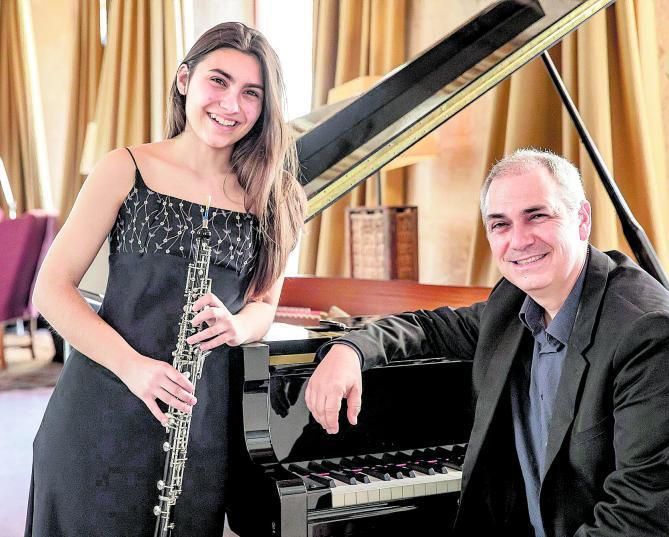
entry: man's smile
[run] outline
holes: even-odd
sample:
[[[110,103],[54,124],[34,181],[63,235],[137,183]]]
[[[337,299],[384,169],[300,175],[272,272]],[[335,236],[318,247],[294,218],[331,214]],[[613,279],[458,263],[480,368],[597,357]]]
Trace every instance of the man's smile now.
[[[526,257],[521,259],[509,260],[509,262],[519,266],[526,266],[537,262],[541,260],[546,257],[549,253],[543,253],[545,254],[540,254],[529,257]]]

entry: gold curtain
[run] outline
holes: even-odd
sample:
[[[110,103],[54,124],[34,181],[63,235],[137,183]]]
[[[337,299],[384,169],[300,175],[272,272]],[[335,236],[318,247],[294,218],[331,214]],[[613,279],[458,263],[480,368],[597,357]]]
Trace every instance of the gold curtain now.
[[[104,52],[94,118],[94,128],[89,128],[86,138],[82,171],[86,172],[107,152],[118,147],[143,143],[162,138],[165,121],[165,112],[170,83],[183,56],[182,15],[184,9],[180,2],[164,2],[160,0],[137,0],[133,1],[111,0],[109,4],[108,18],[109,22],[108,41]]]
[[[655,29],[654,3],[643,0],[621,0],[589,21],[551,51],[569,91],[602,155],[632,211],[648,235],[665,267],[669,267],[669,217],[666,210],[669,198],[660,93],[657,37]],[[504,155],[520,147],[532,146],[550,149],[568,158],[581,169],[587,195],[593,205],[593,230],[591,240],[597,248],[629,251],[614,209],[554,89],[539,58],[520,70],[496,90],[494,110],[488,135],[487,150],[478,183],[482,182],[485,170]],[[467,283],[474,285],[491,285],[500,277],[492,261],[484,230],[479,219],[470,251]]]
[[[25,35],[21,9],[27,9],[16,0],[1,0],[0,5],[0,157],[3,161],[17,206],[17,215],[29,209],[42,207],[42,194],[40,184],[37,139],[35,127],[34,107],[30,105],[33,97],[28,70],[29,66],[26,41],[30,36]],[[6,214],[8,210],[4,197],[0,195],[0,206]]]
[[[314,0],[314,78],[313,107],[325,104],[329,89],[361,76],[385,74],[405,60],[406,0]],[[313,274],[320,276],[348,276],[350,271],[345,230],[345,208],[376,203],[375,181],[367,181],[307,224],[300,251],[300,273]],[[383,204],[396,205],[405,203],[405,183],[403,170],[383,173]]]
[[[100,33],[100,16],[97,2],[85,1],[76,3],[76,19],[75,23],[76,33],[74,41],[72,72],[70,87],[70,118],[67,130],[63,174],[63,185],[60,209],[60,216],[63,221],[67,218],[85,178],[80,170],[80,166],[87,126],[94,117],[103,51]]]

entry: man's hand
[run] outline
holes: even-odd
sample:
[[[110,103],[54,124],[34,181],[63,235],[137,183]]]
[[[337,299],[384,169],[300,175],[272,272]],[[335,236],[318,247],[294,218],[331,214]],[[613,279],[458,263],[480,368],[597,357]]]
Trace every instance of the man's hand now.
[[[350,346],[334,344],[318,366],[310,379],[306,389],[305,399],[307,406],[318,423],[320,423],[329,434],[334,434],[338,432],[338,417],[343,397],[347,399],[347,416],[350,423],[356,425],[361,406],[362,383],[360,361],[356,352]]]

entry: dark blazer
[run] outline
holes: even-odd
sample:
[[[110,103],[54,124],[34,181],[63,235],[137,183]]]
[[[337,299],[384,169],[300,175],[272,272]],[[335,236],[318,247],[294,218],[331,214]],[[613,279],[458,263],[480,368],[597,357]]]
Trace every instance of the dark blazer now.
[[[540,504],[547,537],[619,537],[669,536],[669,292],[620,252],[603,253],[591,247],[584,286],[557,393],[546,455],[546,469],[540,494]],[[514,445],[510,405],[509,378],[522,361],[515,358],[532,351],[533,339],[517,316],[526,295],[506,280],[501,280],[493,290],[487,302],[455,310],[446,307],[431,311],[418,311],[387,318],[345,338],[362,352],[364,369],[416,355],[472,358],[475,418],[464,465],[460,507],[456,523],[457,535],[530,534],[524,489]]]

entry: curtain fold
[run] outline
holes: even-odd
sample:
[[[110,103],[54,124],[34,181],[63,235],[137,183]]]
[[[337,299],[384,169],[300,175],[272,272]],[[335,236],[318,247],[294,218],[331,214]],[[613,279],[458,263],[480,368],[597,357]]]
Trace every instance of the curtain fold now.
[[[26,34],[22,22],[21,7],[17,0],[1,0],[0,8],[0,157],[3,161],[17,206],[17,215],[34,208],[43,207],[40,179],[38,136],[35,125],[34,108],[31,104],[32,99],[39,99],[39,95],[35,96],[30,83],[27,40],[33,37]],[[0,192],[0,207],[6,214],[8,209],[6,202]]]
[[[108,39],[103,56],[94,119],[95,128],[89,130],[85,144],[87,161],[83,167],[88,168],[110,150],[119,147],[143,143],[162,138],[166,117],[165,113],[169,85],[183,56],[183,35],[176,39],[177,23],[183,11],[179,3],[156,0],[137,0],[130,2],[111,0],[109,4],[108,18],[109,22]]]
[[[551,51],[575,103],[597,146],[633,213],[648,235],[665,267],[669,267],[668,217],[665,208],[669,203],[659,78],[658,51],[653,2],[622,0],[604,12],[598,14]],[[542,147],[564,155],[581,169],[586,193],[593,206],[593,228],[591,241],[597,248],[629,251],[616,213],[567,114],[554,91],[540,59],[527,65],[496,89],[494,112],[491,122],[483,168],[487,170],[496,160],[518,148],[529,146]],[[500,277],[492,261],[484,230],[479,218],[470,250],[467,283],[471,285],[491,285]],[[477,180],[483,182],[484,171]]]
[[[75,27],[77,32],[75,36],[73,53],[72,74],[70,85],[70,110],[63,168],[63,187],[59,213],[62,221],[67,218],[85,178],[80,169],[82,155],[87,126],[94,118],[103,51],[100,39],[100,16],[97,2],[77,2]]]
[[[314,108],[326,103],[328,90],[355,78],[368,75],[383,75],[405,61],[406,0],[316,0],[314,4],[314,67],[313,103]],[[346,208],[365,205],[376,205],[376,181],[367,181],[308,223],[301,243],[299,272],[321,276],[350,276],[350,266],[346,233]],[[400,205],[405,203],[405,179],[403,170],[395,170],[387,173],[382,172],[383,197],[380,202],[385,205]]]

